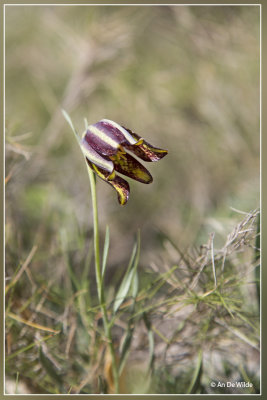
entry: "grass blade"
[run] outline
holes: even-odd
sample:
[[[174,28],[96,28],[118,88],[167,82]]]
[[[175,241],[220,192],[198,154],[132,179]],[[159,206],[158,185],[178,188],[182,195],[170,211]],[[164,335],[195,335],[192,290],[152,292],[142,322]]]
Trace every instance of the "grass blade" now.
[[[138,293],[139,285],[139,281],[137,272],[134,276],[132,283],[131,290],[132,297],[133,297],[135,301],[136,298]]]
[[[153,370],[154,358],[155,360],[154,351],[155,346],[154,339],[154,334],[151,325],[151,323],[146,313],[143,313],[143,319],[148,332],[149,351],[149,358],[148,367],[148,371],[152,371]]]
[[[200,350],[198,356],[198,360],[193,377],[192,378],[190,385],[187,391],[187,394],[195,394],[200,392],[201,386],[201,380],[203,368],[202,369],[203,363],[203,355],[202,350]]]
[[[126,297],[131,287],[134,278],[137,272],[137,266],[139,261],[140,251],[140,232],[138,232],[137,239],[137,240],[134,245],[130,261],[126,272],[120,286],[115,299],[113,308],[114,314],[115,314]]]
[[[75,136],[78,140],[79,142],[79,137],[77,131],[75,129],[71,119],[68,113],[63,109],[61,110],[64,117],[70,126],[72,130],[75,135]]]
[[[126,360],[130,350],[131,340],[132,342],[132,337],[134,329],[133,327],[130,327],[130,323],[129,322],[125,337],[124,338],[121,349],[120,356],[119,375],[121,374],[125,365]]]
[[[44,331],[49,332],[56,334],[60,333],[60,330],[56,330],[52,328],[47,327],[31,321],[29,321],[11,312],[8,312],[6,315],[10,318],[21,323],[31,327],[32,328]]]
[[[48,340],[53,337],[55,336],[51,334],[44,337],[40,340],[39,339],[39,343],[38,343],[36,342],[35,341],[26,346],[22,348],[21,348],[13,353],[6,357],[6,361],[10,360],[25,352],[26,352],[34,347],[38,346],[41,342],[44,342]]]
[[[81,284],[76,277],[76,275],[72,268],[69,258],[67,250],[67,235],[66,231],[62,228],[60,231],[60,235],[62,254],[66,264],[70,279],[72,284],[73,290],[73,292],[79,291],[82,287]]]
[[[109,231],[109,227],[107,226],[106,228],[105,239],[103,252],[102,267],[102,280],[104,277],[106,268],[108,252],[109,250],[109,246],[110,238]]]

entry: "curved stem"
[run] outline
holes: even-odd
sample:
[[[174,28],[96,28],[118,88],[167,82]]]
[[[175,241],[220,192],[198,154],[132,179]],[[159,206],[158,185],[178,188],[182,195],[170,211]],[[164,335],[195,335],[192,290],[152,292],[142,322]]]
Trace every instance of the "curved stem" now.
[[[118,369],[114,347],[112,340],[111,327],[108,318],[105,300],[104,292],[103,281],[101,273],[100,256],[99,243],[99,230],[98,215],[97,200],[95,178],[94,172],[87,166],[90,182],[93,212],[94,238],[95,267],[96,279],[98,295],[99,302],[103,316],[103,321],[106,338],[108,341],[110,354],[111,354],[113,376],[115,389],[115,393],[119,393],[119,378]]]

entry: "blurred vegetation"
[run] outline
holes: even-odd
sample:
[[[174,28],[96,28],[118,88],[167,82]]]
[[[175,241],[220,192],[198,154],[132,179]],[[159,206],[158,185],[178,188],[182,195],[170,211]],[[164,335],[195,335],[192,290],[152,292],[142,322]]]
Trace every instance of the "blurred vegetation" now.
[[[110,228],[110,247],[107,270],[107,299],[112,309],[115,294],[129,261],[135,233],[141,228],[141,249],[139,271],[139,292],[135,307],[125,302],[114,330],[114,339],[122,345],[124,337],[129,338],[129,356],[123,377],[131,393],[226,393],[225,389],[210,388],[210,381],[252,381],[253,389],[227,389],[229,393],[257,393],[259,389],[259,240],[259,102],[259,8],[247,6],[160,7],[86,6],[59,7],[7,6],[6,11],[6,289],[6,365],[7,391],[29,393],[96,393],[110,391],[110,379],[105,374],[108,357],[102,340],[99,310],[95,306],[95,279],[92,264],[92,216],[87,173],[76,142],[61,113],[62,107],[70,114],[77,129],[83,132],[85,116],[91,124],[103,118],[111,119],[134,131],[154,145],[170,150],[168,156],[160,162],[147,165],[154,178],[153,184],[148,186],[132,181],[130,200],[124,208],[118,205],[115,192],[101,180],[97,182],[102,241],[108,224]]]

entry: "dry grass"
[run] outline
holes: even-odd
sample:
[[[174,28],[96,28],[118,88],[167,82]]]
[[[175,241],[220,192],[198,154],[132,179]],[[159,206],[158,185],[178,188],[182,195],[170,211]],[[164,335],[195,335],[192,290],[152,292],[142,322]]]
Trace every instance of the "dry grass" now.
[[[219,249],[213,249],[213,234],[207,244],[184,255],[171,243],[177,262],[172,265],[168,258],[170,254],[166,245],[167,254],[162,254],[162,260],[139,272],[142,284],[133,310],[131,297],[122,304],[113,329],[114,340],[118,343],[118,358],[127,334],[129,341],[128,350],[129,354],[121,381],[121,390],[136,393],[185,393],[192,387],[194,393],[218,393],[218,390],[210,388],[210,381],[251,381],[255,385],[245,393],[257,393],[259,386],[259,300],[257,291],[259,263],[257,243],[257,221],[260,213],[256,210],[247,215],[226,238],[225,245]],[[88,281],[78,284],[79,276],[73,277],[75,264],[69,265],[69,279],[74,287],[67,292],[72,294],[68,300],[51,279],[47,284],[36,282],[30,298],[23,305],[23,294],[19,303],[11,288],[19,284],[18,277],[22,270],[26,271],[27,260],[7,288],[10,292],[7,297],[7,361],[8,374],[16,369],[20,371],[22,382],[29,382],[28,392],[63,393],[97,393],[112,387],[112,379],[105,373],[110,367],[103,367],[110,360],[102,338],[99,309],[91,304]],[[197,384],[189,384],[197,358],[201,357],[201,370]],[[111,313],[113,302],[112,290],[109,286],[109,308]],[[244,389],[236,389],[234,393],[244,393]],[[147,378],[143,381],[144,375],[143,371],[147,371]],[[165,238],[167,244],[171,239]]]

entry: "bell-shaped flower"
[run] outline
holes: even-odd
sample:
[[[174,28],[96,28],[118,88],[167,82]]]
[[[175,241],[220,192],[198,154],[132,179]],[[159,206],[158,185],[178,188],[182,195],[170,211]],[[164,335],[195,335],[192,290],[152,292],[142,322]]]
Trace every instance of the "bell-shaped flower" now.
[[[147,162],[158,161],[168,153],[167,150],[156,148],[151,145],[142,138],[133,132],[108,119],[104,119],[87,127],[80,144],[85,157],[88,164],[99,177],[111,185],[117,191],[119,203],[125,205],[129,197],[130,189],[128,182],[115,173],[119,173],[146,184],[151,183],[153,179],[148,170],[127,151],[129,151],[139,158]]]

